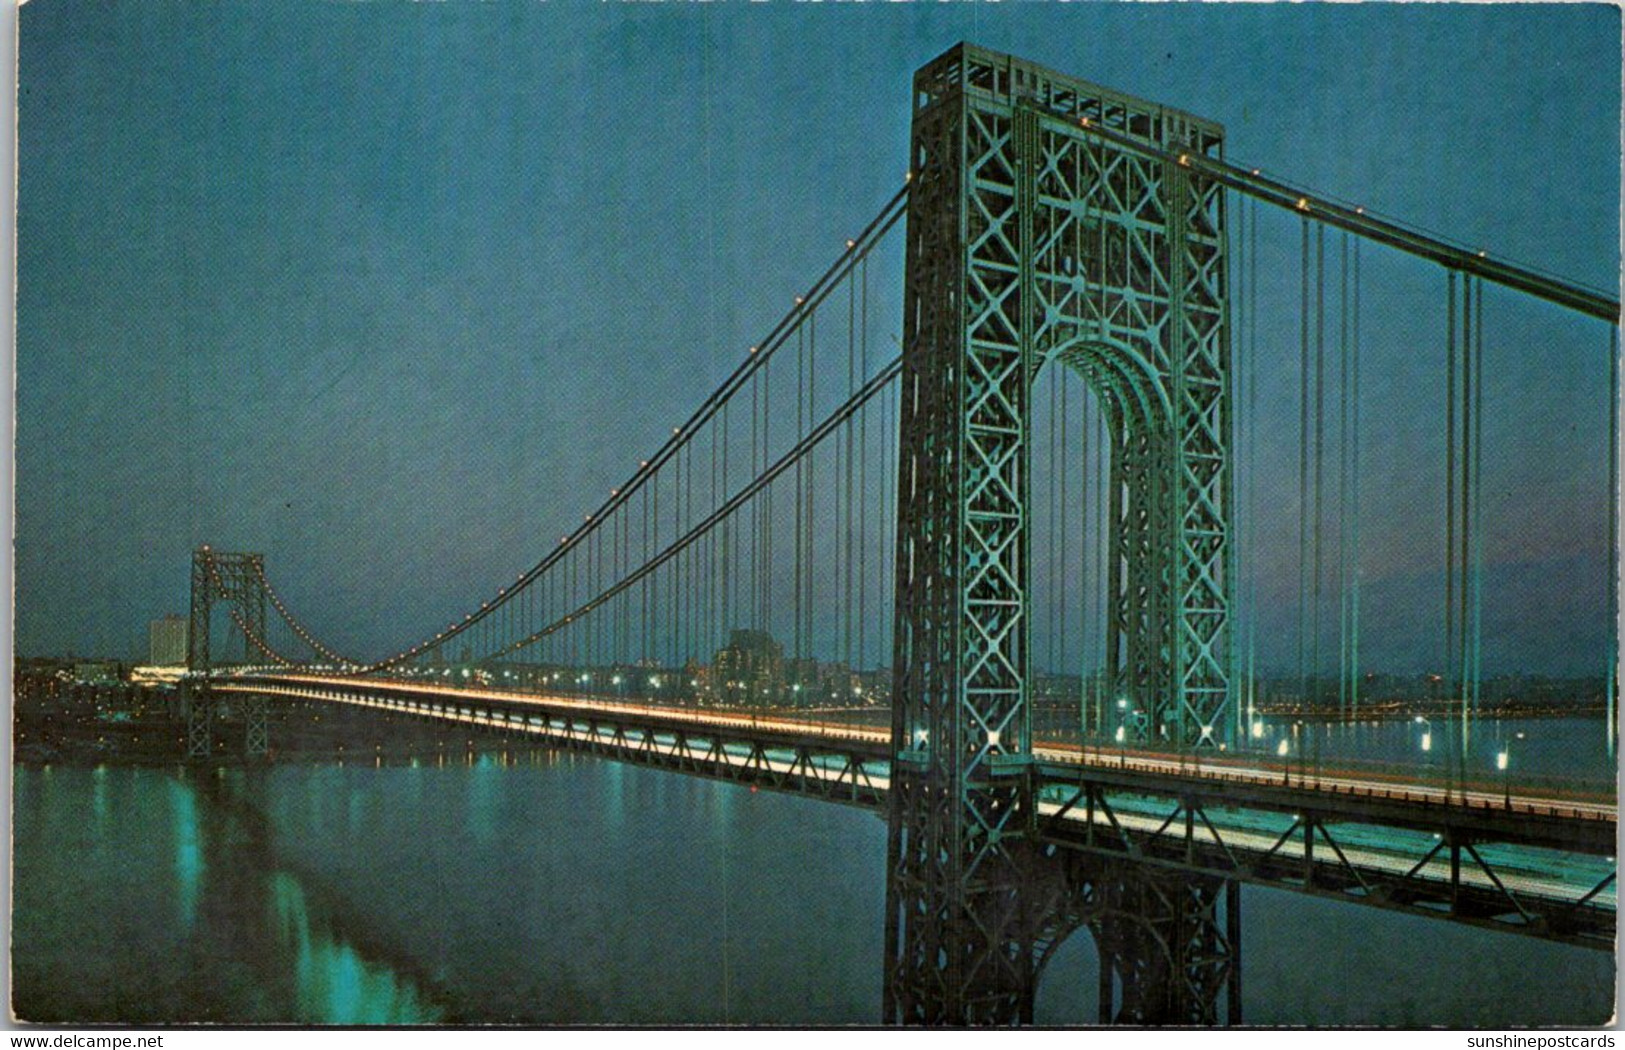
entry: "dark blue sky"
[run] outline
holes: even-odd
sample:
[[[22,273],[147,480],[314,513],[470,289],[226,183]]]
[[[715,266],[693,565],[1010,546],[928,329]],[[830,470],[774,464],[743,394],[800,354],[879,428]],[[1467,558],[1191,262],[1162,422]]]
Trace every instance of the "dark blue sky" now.
[[[287,597],[338,645],[375,653],[435,629],[528,565],[710,389],[902,180],[911,71],[966,38],[1225,122],[1230,157],[1595,286],[1618,286],[1620,14],[1594,5],[691,5],[30,2],[20,14],[16,639],[18,651],[139,652],[148,618],[185,608],[187,553],[196,543],[264,551]],[[1489,299],[1489,594],[1485,628],[1496,665],[1588,670],[1601,655],[1606,331],[1503,296]],[[1372,263],[1369,378],[1373,510],[1366,567],[1375,594],[1425,592],[1438,563],[1437,456],[1442,275],[1398,259]],[[1296,301],[1279,303],[1262,400],[1283,441],[1267,443],[1263,467],[1286,479],[1295,461]],[[1264,276],[1295,298],[1296,233],[1286,219],[1265,243]],[[1426,660],[1404,642],[1415,626],[1397,616],[1367,664]],[[1293,594],[1288,552],[1273,541],[1259,571],[1265,596]],[[1296,538],[1295,520],[1265,518],[1261,535]]]

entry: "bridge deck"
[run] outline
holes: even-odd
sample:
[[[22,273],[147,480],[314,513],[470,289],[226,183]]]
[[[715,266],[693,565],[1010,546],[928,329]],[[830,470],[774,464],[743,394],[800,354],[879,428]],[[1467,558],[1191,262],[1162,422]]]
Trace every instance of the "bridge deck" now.
[[[1125,750],[1040,746],[1030,763],[1039,791],[1037,833],[1058,847],[1117,856],[1296,891],[1612,950],[1617,900],[1614,857],[1618,806],[1610,802],[1473,791],[1335,770],[1301,778],[1236,757],[1203,761]],[[285,674],[217,680],[217,691],[361,706],[512,733],[625,761],[871,808],[883,806],[890,786],[891,746],[889,730],[738,713],[384,680]]]

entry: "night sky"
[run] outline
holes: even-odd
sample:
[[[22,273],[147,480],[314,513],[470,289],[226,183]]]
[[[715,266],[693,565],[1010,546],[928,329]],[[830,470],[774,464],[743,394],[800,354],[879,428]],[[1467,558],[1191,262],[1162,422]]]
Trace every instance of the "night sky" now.
[[[197,544],[264,552],[278,586],[321,636],[358,653],[391,652],[448,622],[529,565],[690,411],[899,185],[905,170],[911,72],[963,38],[1224,122],[1229,157],[1595,287],[1619,287],[1620,13],[1597,5],[932,5],[31,2],[21,9],[17,356],[16,651],[141,654],[149,618],[186,608],[188,552]],[[1599,673],[1605,633],[1607,329],[1494,290],[1486,299],[1486,668]],[[1441,525],[1443,273],[1372,251],[1368,271],[1368,668],[1427,666],[1419,608],[1438,587]],[[1296,481],[1297,231],[1289,216],[1265,224],[1260,477]],[[1296,588],[1296,517],[1266,493],[1259,529],[1267,663],[1289,659],[1283,629]]]

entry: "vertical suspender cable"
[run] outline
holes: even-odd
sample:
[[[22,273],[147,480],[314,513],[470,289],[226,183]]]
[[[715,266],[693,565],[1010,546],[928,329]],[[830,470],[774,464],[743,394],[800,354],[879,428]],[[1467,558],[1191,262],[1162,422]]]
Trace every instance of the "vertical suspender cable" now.
[[[1058,604],[1059,576],[1053,551],[1045,551],[1043,565],[1050,578],[1050,607],[1047,611],[1045,629],[1047,657],[1043,666],[1046,678],[1053,678],[1056,669],[1055,654],[1055,611]],[[1054,536],[1059,516],[1056,507],[1055,460],[1056,418],[1059,414],[1058,377],[1050,376],[1050,426],[1045,427],[1050,441],[1050,474],[1046,480],[1046,488],[1050,489],[1050,513],[1045,523],[1046,535]]]
[[[814,311],[809,317],[808,347],[810,367],[808,373],[808,401],[810,418],[816,418],[817,407],[816,394],[817,355],[816,344],[818,314]],[[799,508],[804,517],[803,527],[809,538],[813,535],[816,485],[816,454],[808,454],[807,484],[804,507]],[[810,641],[812,633],[812,596],[814,592],[814,581],[810,563],[806,578],[807,598],[803,614],[806,618],[804,632]]]
[[[641,585],[640,639],[639,648],[644,662],[651,662],[653,654],[650,645],[650,580],[646,576]],[[649,527],[649,487],[645,486],[641,495],[640,532],[643,563],[648,561],[650,550]]]
[[[707,576],[709,588],[707,623],[711,630],[711,637],[702,639],[701,648],[702,656],[709,657],[715,652],[715,646],[723,643],[722,592],[726,575],[718,553],[725,553],[725,546],[719,552],[719,543],[725,534],[725,530],[712,532],[708,555]],[[711,482],[709,507],[716,508],[726,496],[726,479],[720,471],[719,450],[719,435],[714,423],[711,435]],[[725,441],[725,430],[720,434]]]
[[[1307,574],[1308,564],[1309,444],[1310,320],[1310,227],[1308,218],[1303,218],[1301,234],[1300,284],[1300,388],[1298,508],[1299,512],[1297,657],[1300,703],[1307,703],[1309,696],[1307,652],[1308,645]]]
[[[1323,486],[1325,352],[1325,225],[1316,225],[1315,321],[1315,393],[1313,551],[1312,653],[1311,671],[1313,687],[1313,703],[1318,715],[1322,704],[1322,647],[1323,507]],[[1317,777],[1319,768],[1319,747],[1322,734],[1318,729],[1310,735]]]
[[[621,559],[621,527],[623,520],[618,513],[610,523],[611,537],[611,557],[610,574],[612,579],[619,579],[622,572]],[[620,603],[606,612],[612,617],[610,623],[611,645],[610,664],[619,664],[623,650],[620,617]]]
[[[694,656],[694,630],[699,618],[699,546],[692,545],[684,551],[686,558],[682,559],[682,666],[687,666]],[[686,533],[694,517],[694,444],[692,440],[682,447],[682,515],[678,523],[679,534]]]
[[[1350,692],[1351,712],[1358,715],[1360,688],[1360,655],[1359,637],[1361,580],[1360,563],[1360,523],[1362,511],[1360,489],[1360,434],[1361,430],[1360,369],[1361,242],[1357,237],[1353,244],[1353,271],[1351,357],[1351,399],[1352,405],[1350,468],[1350,530],[1351,546],[1350,567],[1351,579],[1350,640],[1351,688]]]
[[[897,536],[892,510],[898,484],[900,454],[896,453],[902,393],[898,392],[881,394],[880,403],[880,528],[882,536],[880,551],[880,566],[878,594],[881,605],[880,623],[886,625],[880,637],[881,649],[880,656],[886,668],[891,671],[895,657],[896,553]],[[888,699],[893,695],[889,688]]]
[[[1447,742],[1453,738],[1453,720],[1450,705],[1456,692],[1454,619],[1455,571],[1456,542],[1455,538],[1456,408],[1455,374],[1456,364],[1456,273],[1452,269],[1447,276],[1447,390],[1446,529],[1445,642],[1445,661],[1443,695],[1446,701],[1445,713],[1447,727],[1445,735]]]
[[[764,544],[763,538],[768,518],[767,506],[772,494],[770,489],[762,492],[758,498],[752,501],[750,598],[752,628],[764,630],[763,603],[762,560]],[[752,446],[750,474],[753,478],[760,473],[761,445],[761,425],[762,377],[765,371],[757,375],[752,392]]]
[[[668,662],[674,673],[680,673],[682,642],[680,601],[682,584],[681,559],[673,559],[668,577],[667,618]],[[672,457],[674,474],[671,498],[673,537],[681,535],[680,513],[682,489],[682,459],[680,454]],[[678,697],[685,696],[680,686]]]
[[[1349,497],[1348,490],[1350,353],[1349,338],[1349,234],[1343,230],[1340,243],[1339,288],[1339,333],[1338,346],[1340,369],[1339,377],[1338,472],[1338,572],[1337,577],[1339,633],[1339,672],[1338,705],[1340,718],[1346,719],[1349,711],[1349,596],[1348,527]]]
[[[804,547],[803,520],[798,507],[793,525],[794,545],[794,609],[793,652],[796,669],[792,676],[792,689],[799,681],[804,651],[802,632],[803,622],[803,580],[809,558]],[[798,443],[806,433],[805,377],[807,370],[804,330],[797,330],[796,437]],[[798,501],[805,496],[805,456],[796,461],[794,477]]]
[[[1080,642],[1079,659],[1076,665],[1079,671],[1079,688],[1077,698],[1079,706],[1079,729],[1086,740],[1091,728],[1088,703],[1089,691],[1090,632],[1093,625],[1093,588],[1089,542],[1091,501],[1089,495],[1091,474],[1090,463],[1090,399],[1086,394],[1083,399],[1079,431],[1079,461],[1082,469],[1079,490],[1079,546]]]
[[[597,535],[596,531],[589,535],[586,542],[582,544],[581,565],[578,580],[583,595],[593,593],[593,569],[594,563],[593,550]],[[582,670],[587,670],[591,668],[596,653],[594,631],[596,624],[590,617],[582,621],[578,632],[581,636],[582,662]]]
[[[1113,533],[1117,526],[1113,512],[1117,505],[1118,480],[1112,473],[1113,455],[1105,403],[1097,398],[1095,415],[1096,479],[1096,543],[1099,568],[1095,588],[1099,610],[1096,618],[1100,650],[1096,687],[1097,727],[1105,728],[1110,683],[1115,676],[1118,657],[1111,644],[1116,635],[1112,628],[1112,619],[1116,616],[1113,563]]]
[[[1114,666],[1114,654],[1109,653],[1109,643],[1114,636],[1109,619],[1114,616],[1112,583],[1115,579],[1110,563],[1111,494],[1115,479],[1110,476],[1110,456],[1106,441],[1106,403],[1104,387],[1095,397],[1095,464],[1091,472],[1095,480],[1095,522],[1097,573],[1094,590],[1096,634],[1099,654],[1094,692],[1097,733],[1106,729],[1107,680],[1109,668]],[[1106,198],[1097,195],[1096,229],[1097,233],[1096,257],[1098,268],[1096,314],[1104,320],[1107,315],[1107,281],[1110,264],[1107,247]],[[1104,186],[1104,144],[1089,151],[1092,174]]]
[[[717,642],[720,646],[728,644],[733,612],[731,519],[731,515],[721,523],[720,602]],[[722,486],[724,493],[731,492],[731,480],[729,450],[730,437],[729,400],[723,407],[721,416],[722,436],[721,467]],[[717,683],[712,682],[713,693],[718,689]]]
[[[597,529],[591,534],[588,549],[588,570],[587,574],[588,594],[596,593],[602,589],[602,555],[603,529]],[[589,674],[603,663],[604,646],[602,617],[591,615],[588,621],[589,659]],[[596,678],[589,684],[596,685]]]
[[[1061,585],[1061,621],[1059,647],[1059,662],[1049,668],[1051,675],[1061,676],[1069,665],[1066,659],[1066,606],[1071,605],[1071,576],[1066,539],[1066,518],[1069,508],[1066,499],[1066,478],[1072,470],[1072,448],[1068,441],[1068,429],[1065,422],[1071,408],[1064,368],[1058,360],[1056,367],[1063,370],[1055,373],[1055,383],[1061,390],[1061,517],[1056,518],[1055,529],[1061,539],[1061,548],[1056,564]],[[1056,688],[1056,696],[1064,695]]]
[[[753,628],[760,629],[760,584],[759,577],[760,557],[759,553],[761,529],[762,509],[766,494],[759,498],[753,499],[750,504],[751,516],[749,532],[750,548],[748,560],[749,568],[749,596],[750,610],[749,619]],[[749,477],[758,476],[758,443],[760,387],[759,374],[752,378],[750,422],[751,443]]]
[[[1481,702],[1482,680],[1482,609],[1484,533],[1483,520],[1483,480],[1482,476],[1483,444],[1482,440],[1484,387],[1483,374],[1483,303],[1484,285],[1481,279],[1475,282],[1473,336],[1474,399],[1473,412],[1473,495],[1472,510],[1474,543],[1473,552],[1472,637],[1473,662],[1472,667],[1472,718],[1476,722]]]
[[[672,560],[669,576],[667,621],[668,629],[669,661],[675,670],[681,667],[681,657],[685,647],[683,625],[684,587],[686,580],[681,556]],[[672,457],[673,483],[668,511],[673,537],[682,535],[682,519],[684,467],[682,449]]]
[[[1249,569],[1247,581],[1249,620],[1247,629],[1248,659],[1248,730],[1250,735],[1256,718],[1258,684],[1257,663],[1257,642],[1260,616],[1258,592],[1257,457],[1257,432],[1260,424],[1257,406],[1258,371],[1258,249],[1260,208],[1257,201],[1248,198],[1251,216],[1247,264],[1247,408],[1249,424],[1247,430],[1247,487],[1249,535],[1248,539]]]
[[[613,657],[617,667],[630,664],[628,643],[629,635],[629,603],[624,596],[618,596],[615,609],[616,639]],[[630,539],[628,527],[630,511],[624,507],[616,511],[617,551],[615,579],[621,578],[631,561]]]
[[[663,642],[665,634],[669,632],[670,624],[663,612],[664,600],[663,588],[669,586],[670,570],[660,576],[650,576],[649,607],[649,647],[651,659],[658,664],[664,663],[667,647]],[[652,499],[648,531],[651,552],[659,550],[662,519],[660,505],[660,478],[656,475],[649,487]]]
[[[1458,651],[1460,655],[1460,682],[1456,699],[1459,704],[1460,748],[1457,755],[1458,767],[1464,776],[1469,739],[1470,653],[1469,594],[1471,587],[1470,569],[1472,544],[1472,506],[1473,414],[1472,305],[1474,282],[1470,275],[1463,275],[1461,327],[1462,375],[1462,414],[1460,530],[1458,613]]]
[[[697,551],[690,548],[686,562],[685,585],[685,605],[681,621],[684,628],[684,643],[681,655],[685,668],[695,653],[696,606],[698,577],[696,562]],[[694,519],[693,502],[694,471],[692,459],[693,441],[684,446],[684,473],[683,512],[677,524],[678,535],[683,534]]]
[[[866,404],[860,413],[858,420],[859,432],[858,489],[859,493],[858,556],[858,653],[856,670],[860,673],[868,666],[867,625],[870,614],[867,598],[867,554],[870,541],[868,508],[870,501],[867,480],[867,466],[869,455],[868,429],[867,424],[870,406]],[[866,382],[869,375],[869,365],[867,340],[868,300],[867,261],[867,255],[860,264],[860,371]]]
[[[579,673],[583,663],[581,656],[581,631],[578,623],[571,625],[570,638],[570,659],[571,669],[570,684],[572,691],[576,687]],[[573,552],[569,555],[570,569],[569,591],[570,597],[570,608],[579,607],[579,578],[581,557],[581,553]]]
[[[772,634],[771,615],[773,534],[775,489],[770,485],[763,493],[763,521],[761,535],[759,612],[760,630]],[[769,397],[770,385],[766,382],[769,370],[764,367],[760,426],[762,435],[761,462],[758,472],[765,468],[769,455]]]
[[[685,575],[685,606],[683,620],[685,639],[682,655],[685,667],[694,659],[697,649],[697,634],[700,621],[701,571],[700,559],[701,549],[699,545],[691,545],[686,552]],[[682,517],[680,528],[685,534],[695,518],[694,510],[695,468],[693,461],[694,440],[684,445],[685,469],[685,486]]]
[[[793,511],[807,543],[807,557],[801,568],[797,582],[802,592],[802,597],[796,608],[800,622],[797,627],[808,650],[812,648],[811,637],[811,608],[814,589],[813,569],[815,545],[812,522],[806,517],[806,501],[812,487],[810,471],[818,453],[814,452],[807,456],[808,474],[804,475],[804,489],[795,497]],[[807,382],[812,383],[812,376],[819,363],[814,359],[809,362]],[[808,419],[812,421],[817,407],[809,401],[808,406]],[[803,683],[803,689],[810,687],[813,683],[809,681]],[[804,670],[798,670],[798,675],[805,677]]]
[[[856,431],[850,419],[844,426],[845,431],[844,522],[845,546],[839,555],[844,570],[845,600],[844,661],[849,674],[854,666],[855,615],[854,604],[855,590],[854,527],[855,517],[854,494]],[[856,318],[857,290],[854,271],[849,271],[847,279],[848,291],[848,380],[847,397],[851,398],[857,389]],[[842,682],[842,696],[838,699],[843,703],[850,699],[850,682]]]
[[[1323,460],[1325,421],[1325,226],[1316,225],[1315,318],[1315,375],[1313,513],[1312,527],[1313,541],[1313,575],[1311,617],[1312,657],[1310,663],[1314,706],[1318,712],[1322,698],[1321,626],[1323,559]],[[1312,738],[1318,743],[1320,735],[1317,731]]]
[[[1617,746],[1617,711],[1619,619],[1618,593],[1619,569],[1618,501],[1619,497],[1619,354],[1618,325],[1609,325],[1609,375],[1608,398],[1609,410],[1607,500],[1608,510],[1608,570],[1603,574],[1607,595],[1607,661],[1605,679],[1606,748],[1610,761],[1614,758]]]
[[[1239,228],[1239,235],[1228,257],[1229,272],[1233,277],[1229,284],[1229,339],[1234,351],[1228,380],[1231,463],[1228,478],[1234,508],[1229,539],[1235,554],[1229,561],[1234,574],[1228,579],[1234,589],[1229,621],[1231,625],[1230,693],[1229,698],[1231,748],[1246,742],[1243,718],[1245,703],[1245,660],[1247,632],[1246,619],[1248,613],[1245,595],[1236,583],[1247,577],[1241,554],[1245,549],[1252,524],[1246,520],[1247,506],[1237,487],[1244,475],[1239,462],[1245,439],[1245,428],[1250,421],[1241,410],[1246,380],[1245,337],[1247,320],[1244,309],[1246,286],[1246,241],[1250,206],[1246,197],[1238,194],[1235,214]]]

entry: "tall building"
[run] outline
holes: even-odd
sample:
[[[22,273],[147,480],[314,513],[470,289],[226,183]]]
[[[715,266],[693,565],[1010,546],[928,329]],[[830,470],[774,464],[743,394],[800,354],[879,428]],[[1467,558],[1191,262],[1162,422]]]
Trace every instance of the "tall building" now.
[[[160,619],[151,621],[149,626],[150,664],[156,666],[178,666],[187,663],[188,625],[186,618],[176,614],[169,614]]]
[[[712,668],[710,685],[714,695],[728,703],[760,705],[778,703],[784,691],[784,662],[782,646],[765,632],[753,630],[734,630],[728,645],[716,652]]]

